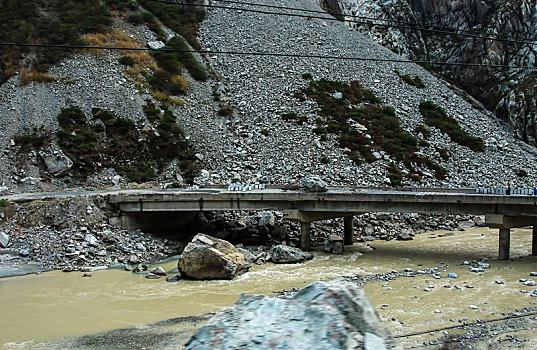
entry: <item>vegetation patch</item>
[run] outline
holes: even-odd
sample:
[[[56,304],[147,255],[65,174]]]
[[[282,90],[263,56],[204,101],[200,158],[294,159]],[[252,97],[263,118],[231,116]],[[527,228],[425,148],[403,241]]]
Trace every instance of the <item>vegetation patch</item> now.
[[[7,201],[5,200],[0,200],[0,207],[6,207],[7,205]]]
[[[96,108],[92,110],[93,119],[89,121],[79,107],[72,106],[63,110],[57,117],[60,128],[57,132],[58,142],[63,151],[73,162],[73,170],[79,178],[84,179],[89,175],[104,168],[111,167],[132,181],[141,182],[149,181],[154,179],[158,171],[162,170],[171,160],[178,159],[186,180],[192,181],[197,168],[192,147],[185,139],[182,131],[175,121],[175,117],[171,111],[165,110],[162,117],[160,112],[152,114],[156,133],[151,131],[145,132],[138,131],[134,122],[129,119],[118,117],[109,111]],[[150,106],[145,106],[144,112],[152,110]]]
[[[320,108],[321,118],[316,119],[316,125],[314,132],[323,136],[331,133],[337,137],[340,147],[348,149],[348,156],[359,165],[364,160],[370,162],[378,160],[374,153],[383,151],[404,164],[409,171],[408,177],[413,179],[420,178],[421,172],[417,169],[417,165],[422,165],[434,171],[437,178],[445,178],[445,170],[435,162],[418,155],[418,140],[403,129],[393,107],[382,105],[380,99],[375,96],[373,92],[362,87],[358,81],[347,83],[323,79],[316,81],[311,81],[309,85],[295,96],[300,99],[313,99]],[[392,168],[390,173],[399,176],[399,172]],[[394,176],[393,183],[398,184]]]
[[[456,143],[469,148],[474,151],[483,152],[484,150],[484,144],[482,139],[471,135],[463,130],[461,128],[458,122],[453,118],[448,116],[444,109],[429,101],[421,102],[419,108],[425,120],[426,124],[437,128],[441,131],[445,133]]]
[[[524,178],[528,176],[527,171],[523,169],[519,169],[516,174],[519,177]]]
[[[70,44],[76,45],[84,43],[81,38],[84,34],[95,33],[107,33],[112,22],[113,15],[111,11],[130,11],[138,8],[132,0],[107,0],[103,1],[87,0],[66,1],[60,0],[2,0],[0,8],[0,41],[9,42],[21,42],[65,45]],[[31,51],[36,53],[34,61],[28,62],[34,72],[45,73],[51,67],[70,54],[73,50],[65,50],[54,48],[37,49],[16,47],[3,47],[0,57],[0,85],[14,75],[19,68],[23,55]]]
[[[138,3],[155,15],[159,20],[172,30],[184,37],[193,48],[197,50],[201,49],[201,46],[197,40],[197,35],[199,28],[199,23],[201,23],[205,17],[205,11],[199,8],[192,6],[182,6],[179,4],[169,4],[161,3],[149,0],[138,0]],[[196,0],[186,0],[187,3],[194,3]]]
[[[395,72],[403,81],[409,85],[414,86],[418,88],[425,88],[425,85],[419,76],[414,76],[413,79],[410,75],[406,74],[402,74],[397,70],[395,70]]]
[[[127,21],[135,25],[140,25],[145,23],[150,30],[156,34],[157,40],[165,41],[166,35],[160,24],[156,18],[152,13],[148,12],[143,12],[141,13],[136,13],[132,14],[127,17]]]
[[[25,135],[21,135],[14,137],[14,142],[15,140],[16,145],[20,145],[21,147],[26,149],[29,148],[38,148],[42,146],[47,138],[48,137],[43,134],[41,134],[36,131],[38,130],[34,130],[31,134]]]
[[[281,115],[281,118],[286,121],[292,121],[298,124],[305,124],[303,123],[307,122],[307,118],[304,116],[300,116],[293,112],[289,113],[285,113]]]

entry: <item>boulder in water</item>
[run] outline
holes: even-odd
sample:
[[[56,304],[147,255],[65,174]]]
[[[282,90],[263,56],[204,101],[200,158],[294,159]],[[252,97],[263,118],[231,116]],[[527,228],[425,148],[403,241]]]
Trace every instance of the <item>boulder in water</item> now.
[[[271,257],[272,262],[277,263],[298,263],[303,262],[307,260],[311,260],[313,257],[311,253],[302,251],[298,248],[287,246],[281,245],[277,245],[272,247],[269,253]]]
[[[325,243],[324,250],[325,252],[335,254],[343,254],[344,250],[344,244],[343,239],[342,237],[333,235],[328,238]]]
[[[388,329],[382,322],[363,290],[351,283],[342,280],[327,282],[315,282],[305,287],[290,299],[282,299],[260,295],[249,296],[244,293],[237,303],[217,313],[207,324],[196,331],[186,344],[186,349],[204,350],[209,349],[319,349],[394,349],[398,348]]]
[[[181,274],[186,277],[202,280],[209,279],[232,279],[236,276],[248,271],[251,264],[247,262],[243,254],[229,242],[200,233],[194,237],[192,241],[187,246],[181,255],[178,262],[178,268]]]

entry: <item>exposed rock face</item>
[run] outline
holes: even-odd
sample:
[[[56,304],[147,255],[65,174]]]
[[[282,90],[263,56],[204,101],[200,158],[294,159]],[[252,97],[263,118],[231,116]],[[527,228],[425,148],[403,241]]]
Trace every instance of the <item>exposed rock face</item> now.
[[[456,0],[374,0],[339,0],[339,6],[345,15],[355,15],[373,17],[383,20],[414,23],[430,28],[437,27],[455,29],[460,32],[467,31],[482,33],[487,36],[499,35],[522,38],[535,38],[537,31],[537,0],[493,1],[469,0],[460,1]],[[433,61],[460,63],[473,63],[532,66],[536,63],[537,47],[534,42],[511,42],[481,39],[464,36],[456,36],[443,33],[437,34],[406,29],[366,26],[358,24],[350,24],[354,26],[359,26],[362,31],[378,42],[396,52],[413,59],[427,59]],[[495,110],[500,117],[507,117],[506,110],[510,105],[508,100],[500,102],[512,89],[519,86],[531,70],[500,70],[492,68],[480,68],[465,66],[451,66],[443,65],[435,68],[484,103],[487,108]],[[509,115],[509,120],[513,129],[520,138],[535,144],[535,136],[534,132],[535,114],[531,115],[531,106],[522,105],[514,115]],[[533,120],[527,120],[528,114]],[[533,125],[528,129],[527,124]]]
[[[271,256],[272,262],[277,263],[299,263],[313,258],[312,254],[293,247],[281,245],[277,245],[272,247],[269,253]]]
[[[243,254],[229,242],[209,236],[200,233],[189,243],[181,255],[178,262],[178,268],[181,274],[184,276],[196,279],[232,279],[236,276],[249,271],[250,265],[245,259]]]
[[[393,349],[397,347],[387,327],[383,324],[363,290],[348,282],[338,280],[327,283],[315,282],[302,289],[291,299],[283,299],[273,298],[262,295],[248,296],[244,294],[236,304],[219,312],[204,326],[193,335],[186,345],[186,349],[233,349],[238,348],[261,349]]]

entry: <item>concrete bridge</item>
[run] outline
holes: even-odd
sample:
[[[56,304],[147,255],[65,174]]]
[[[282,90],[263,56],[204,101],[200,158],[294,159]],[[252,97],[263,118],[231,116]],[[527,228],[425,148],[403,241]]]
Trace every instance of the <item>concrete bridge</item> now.
[[[148,224],[165,225],[170,218],[180,218],[189,213],[217,211],[240,211],[275,210],[284,212],[284,218],[301,223],[301,248],[307,251],[310,247],[310,232],[311,222],[315,221],[343,217],[344,221],[344,239],[346,244],[352,244],[352,219],[354,215],[369,212],[465,214],[486,215],[486,226],[499,229],[499,259],[509,259],[510,228],[533,226],[532,254],[537,256],[537,196],[526,194],[507,195],[501,194],[484,194],[474,190],[422,189],[402,189],[332,188],[327,192],[310,193],[276,188],[239,192],[217,187],[197,190],[163,190],[123,191],[107,194],[108,202],[118,207],[122,214],[122,225],[129,228],[146,228]]]

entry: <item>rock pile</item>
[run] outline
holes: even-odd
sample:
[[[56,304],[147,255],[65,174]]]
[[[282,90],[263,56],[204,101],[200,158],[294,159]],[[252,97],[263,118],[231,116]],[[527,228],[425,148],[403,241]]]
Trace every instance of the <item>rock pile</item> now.
[[[131,232],[105,224],[90,227],[82,226],[75,228],[58,229],[47,226],[40,226],[28,229],[23,229],[12,226],[5,226],[1,228],[2,233],[9,237],[7,248],[19,253],[19,262],[34,262],[43,267],[68,271],[84,270],[91,271],[99,267],[104,268],[119,264],[129,264],[134,265],[144,262],[148,263],[180,252],[182,248],[181,244],[137,231]]]
[[[186,349],[192,350],[241,348],[258,349],[380,349],[393,349],[397,346],[387,327],[383,323],[362,289],[358,289],[354,284],[339,280],[328,282],[315,282],[302,289],[290,299],[273,298],[262,295],[248,296],[244,294],[236,304],[219,312],[204,326],[194,333],[186,345]]]

